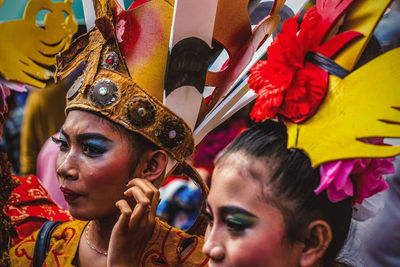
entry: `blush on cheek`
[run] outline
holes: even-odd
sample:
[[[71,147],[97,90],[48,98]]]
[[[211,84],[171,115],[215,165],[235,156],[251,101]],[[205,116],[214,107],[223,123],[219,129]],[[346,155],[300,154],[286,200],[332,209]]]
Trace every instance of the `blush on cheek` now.
[[[259,226],[257,229],[253,229],[245,239],[242,239],[240,244],[236,247],[233,255],[231,255],[232,259],[232,263],[235,263],[235,266],[277,266],[277,260],[281,261],[285,256],[288,251],[287,241],[284,237],[284,228],[279,214],[269,217],[269,222]],[[272,222],[274,217],[277,221]],[[246,254],[242,252],[246,250]]]
[[[107,168],[103,168],[99,167],[94,170],[88,170],[86,174],[82,173],[82,177],[86,177],[86,181],[90,183],[93,183],[98,185],[103,183],[104,182],[109,183],[107,182],[112,181],[113,176],[110,174],[113,174],[113,170],[111,170],[111,166],[107,166]]]
[[[235,251],[230,251],[232,252],[230,256],[232,262],[234,266],[275,266],[271,264],[272,260],[276,255],[276,250],[277,245],[272,243],[274,241],[266,242],[268,243],[262,242],[257,242],[255,239],[254,242],[250,242],[246,244],[244,242],[241,247],[236,249]],[[244,250],[247,253],[243,253]]]
[[[117,182],[116,179],[124,178],[129,175],[129,169],[130,163],[128,159],[126,159],[126,155],[120,155],[119,157],[114,155],[110,155],[110,156],[103,160],[99,160],[95,163],[92,162],[90,165],[89,161],[86,165],[86,176],[92,181],[96,183],[105,183],[107,184]]]

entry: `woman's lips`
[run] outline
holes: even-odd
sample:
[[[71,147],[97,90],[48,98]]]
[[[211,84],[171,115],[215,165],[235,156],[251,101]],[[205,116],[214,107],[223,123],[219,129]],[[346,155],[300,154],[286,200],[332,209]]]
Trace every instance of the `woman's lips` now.
[[[65,200],[68,202],[71,202],[75,200],[79,197],[82,196],[82,195],[75,192],[69,189],[62,187],[60,187],[60,190],[63,192]]]

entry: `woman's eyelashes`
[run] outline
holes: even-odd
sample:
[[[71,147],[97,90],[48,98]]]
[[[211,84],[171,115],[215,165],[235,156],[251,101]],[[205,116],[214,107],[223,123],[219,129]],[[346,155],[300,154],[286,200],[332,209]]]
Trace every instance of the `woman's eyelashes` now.
[[[108,144],[103,140],[99,140],[93,139],[95,140],[88,140],[81,142],[82,150],[87,156],[94,157],[99,156],[107,152],[108,150]]]
[[[243,214],[239,214],[238,213],[234,214],[227,214],[222,220],[226,225],[229,231],[233,233],[240,233],[244,231],[249,228],[253,227],[253,226],[257,221],[256,217],[251,217]]]
[[[207,222],[211,227],[213,224],[214,219],[212,215],[209,211],[202,211],[202,213],[206,218]]]
[[[60,150],[61,151],[65,151],[69,149],[69,145],[68,143],[62,135],[61,136],[61,133],[59,138],[57,138],[53,136],[51,138],[53,142],[59,146]]]
[[[252,228],[258,221],[258,218],[254,215],[238,207],[221,207],[219,210],[221,220],[226,226],[228,230],[229,231],[234,234],[239,234],[243,233],[246,229]]]
[[[222,223],[226,227],[228,231],[235,235],[238,235],[242,233],[247,229],[252,228],[258,222],[258,218],[254,215],[238,207],[220,207],[219,210],[219,217]],[[214,218],[208,207],[207,211],[202,212],[207,219],[209,226],[213,226],[214,222]]]
[[[100,139],[92,138],[94,139],[87,138],[89,139],[83,138],[78,138],[77,142],[81,148],[82,153],[90,157],[95,157],[100,156],[107,152],[109,149],[111,141],[107,140],[109,139],[105,139],[99,138]],[[59,138],[53,137],[52,136],[52,141],[58,145],[59,145],[60,149],[60,151],[67,151],[70,149],[70,145],[66,138],[64,137],[62,133],[61,132]]]

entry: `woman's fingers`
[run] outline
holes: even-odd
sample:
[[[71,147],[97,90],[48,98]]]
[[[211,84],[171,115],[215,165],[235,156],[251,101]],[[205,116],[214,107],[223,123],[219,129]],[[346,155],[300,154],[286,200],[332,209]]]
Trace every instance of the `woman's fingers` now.
[[[119,207],[121,214],[116,224],[116,225],[121,232],[127,232],[125,231],[124,231],[129,224],[129,222],[132,212],[132,210],[127,201],[122,199],[123,200],[120,200],[115,204],[118,209]]]
[[[138,203],[135,207],[133,212],[132,213],[129,220],[129,226],[130,230],[133,230],[135,228],[144,228],[148,222],[145,220],[146,216],[146,212],[148,205],[143,205]]]
[[[124,193],[126,198],[118,201],[116,205],[121,212],[120,217],[114,227],[111,235],[109,249],[108,266],[138,266],[138,261],[143,252],[144,246],[151,238],[154,229],[156,212],[159,201],[159,191],[148,180],[137,178],[129,182],[127,186],[129,187]],[[135,199],[135,207],[132,206],[131,198]]]
[[[130,215],[132,212],[132,210],[130,206],[126,200],[122,199],[118,201],[117,201],[115,205],[120,209],[121,214],[127,215],[131,216]]]
[[[129,224],[129,228],[132,229],[133,227],[144,228],[148,227],[152,228],[155,222],[155,218],[158,204],[159,204],[159,191],[152,183],[145,179],[137,178],[132,180],[127,184],[130,188],[124,192],[125,196],[129,197],[133,197],[137,203],[130,217]]]
[[[135,186],[130,188],[124,192],[125,196],[134,198],[137,204],[145,205],[146,206],[150,204],[153,196],[147,196],[144,191],[139,187]]]
[[[155,223],[155,219],[158,205],[160,201],[160,194],[159,190],[156,190],[153,195],[153,197],[150,208],[148,219],[151,224],[153,224]]]
[[[149,200],[152,200],[153,196],[155,192],[158,192],[158,189],[149,181],[145,179],[141,178],[134,178],[136,179],[132,179],[127,185],[127,187],[133,188],[137,187],[141,189],[142,192],[147,196]]]

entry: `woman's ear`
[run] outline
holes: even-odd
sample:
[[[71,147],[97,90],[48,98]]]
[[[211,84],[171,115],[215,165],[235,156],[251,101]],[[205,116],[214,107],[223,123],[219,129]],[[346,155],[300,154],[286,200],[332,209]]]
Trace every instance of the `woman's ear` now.
[[[155,181],[164,174],[168,161],[168,154],[163,150],[148,150],[140,156],[137,170],[138,172],[136,177],[140,177],[148,180],[151,182]]]
[[[321,220],[317,220],[310,223],[307,229],[307,233],[305,242],[305,246],[301,254],[300,259],[300,266],[316,266],[320,263],[322,263],[323,256],[327,249],[332,239],[332,233],[331,229],[329,225],[326,221]]]

